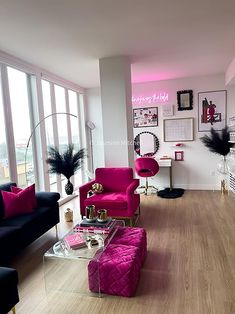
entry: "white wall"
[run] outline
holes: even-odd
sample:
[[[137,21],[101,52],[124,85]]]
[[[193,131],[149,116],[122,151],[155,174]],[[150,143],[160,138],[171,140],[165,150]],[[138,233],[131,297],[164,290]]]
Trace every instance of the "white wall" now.
[[[230,85],[235,84],[235,57],[229,65],[226,71],[225,76],[226,85]]]
[[[85,96],[86,110],[86,121],[91,121],[95,124],[95,128],[92,132],[93,155],[94,169],[98,168],[99,167],[104,167],[105,164],[104,159],[104,145],[103,132],[102,111],[100,93],[100,89],[98,88],[94,88],[90,89],[87,89],[85,92],[86,98]],[[91,154],[90,149],[88,153],[89,161],[89,169],[91,172]],[[91,140],[88,131],[88,143]]]
[[[174,116],[171,118],[190,117],[194,117],[194,141],[190,142],[186,142],[182,150],[184,151],[184,161],[173,161],[173,183],[174,187],[182,187],[186,189],[219,189],[219,177],[216,168],[220,157],[211,153],[204,147],[199,138],[205,134],[204,132],[198,132],[198,92],[220,90],[226,89],[228,91],[227,98],[227,118],[235,114],[235,88],[231,86],[225,86],[225,78],[223,74],[208,76],[188,78],[173,80],[133,84],[132,91],[133,96],[148,95],[161,91],[169,93],[168,104],[174,104]],[[168,155],[173,158],[175,149],[172,147],[173,143],[167,142],[163,142],[163,129],[162,108],[163,104],[158,104],[159,121],[158,127],[144,128],[140,128],[134,129],[134,136],[142,131],[148,131],[152,132],[158,136],[160,143],[160,148],[156,156],[158,158],[164,155]],[[180,90],[186,90],[193,89],[194,99],[193,110],[185,111],[177,111],[176,101],[176,92]],[[150,182],[160,188],[169,186],[168,175],[167,169],[162,169],[160,173]],[[89,111],[91,115],[93,110],[97,110],[97,104],[100,102],[98,92],[96,89],[97,95],[96,101],[88,102]],[[95,159],[100,155],[95,153]],[[97,160],[97,165],[101,162]]]

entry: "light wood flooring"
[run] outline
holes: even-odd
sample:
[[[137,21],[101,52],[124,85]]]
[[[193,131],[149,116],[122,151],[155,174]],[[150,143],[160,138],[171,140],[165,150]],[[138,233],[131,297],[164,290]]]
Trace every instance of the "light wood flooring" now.
[[[41,314],[54,313],[58,314],[87,313],[121,313],[192,314],[235,314],[235,197],[231,195],[222,196],[220,192],[204,191],[187,191],[182,198],[171,200],[161,199],[155,195],[147,196],[142,196],[141,204],[141,218],[138,225],[147,229],[148,242],[148,255],[141,273],[141,277],[135,297],[128,298],[109,296],[100,299],[71,293],[45,293],[42,259],[43,253],[56,241],[54,228],[48,232],[22,252],[19,256],[12,261],[11,265],[18,270],[20,282],[19,287],[20,301],[16,307],[17,314]],[[58,227],[60,236],[72,227],[72,223],[64,223],[63,209],[68,205],[64,205],[61,211],[61,222]],[[78,220],[78,199],[74,199],[69,205],[77,213],[74,224]]]

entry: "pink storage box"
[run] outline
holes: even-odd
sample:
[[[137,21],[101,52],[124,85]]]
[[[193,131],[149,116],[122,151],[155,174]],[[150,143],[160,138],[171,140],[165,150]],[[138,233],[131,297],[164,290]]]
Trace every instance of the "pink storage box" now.
[[[120,244],[110,244],[105,250],[101,256],[99,261],[95,259],[89,262],[88,268],[88,272],[89,288],[92,292],[99,292],[99,284],[100,286],[100,292],[107,294],[128,297],[134,296],[140,276],[141,261],[140,256],[140,251],[138,247],[132,246],[128,246]]]
[[[119,227],[114,237],[111,242],[113,244],[121,244],[130,246],[134,246],[140,248],[141,264],[143,265],[144,262],[147,254],[147,240],[146,233],[145,229],[138,227]]]

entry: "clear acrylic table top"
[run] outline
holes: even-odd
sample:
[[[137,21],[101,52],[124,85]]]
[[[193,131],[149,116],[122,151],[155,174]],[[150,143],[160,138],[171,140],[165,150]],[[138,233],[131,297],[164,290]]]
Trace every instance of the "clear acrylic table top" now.
[[[118,227],[125,225],[124,221],[120,220],[115,220],[112,228],[108,234],[101,231],[91,233],[85,230],[85,228],[83,232],[80,232],[83,236],[86,242],[86,246],[81,248],[76,249],[72,249],[67,246],[64,238],[68,235],[73,234],[80,231],[78,231],[74,228],[67,233],[61,240],[57,242],[44,254],[44,258],[57,258],[80,259],[86,259],[90,260],[94,258],[94,257],[98,258],[99,254],[103,252],[115,235]],[[97,240],[98,244],[92,247],[90,240],[91,238]]]

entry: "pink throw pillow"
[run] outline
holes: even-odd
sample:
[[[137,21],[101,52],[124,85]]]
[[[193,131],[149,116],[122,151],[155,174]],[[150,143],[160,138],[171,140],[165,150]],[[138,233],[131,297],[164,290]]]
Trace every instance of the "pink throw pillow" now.
[[[4,205],[4,211],[5,213],[4,218],[9,218],[15,216],[16,216],[27,213],[31,213],[33,210],[32,205],[30,206],[29,204],[28,197],[27,193],[22,192],[17,194],[15,194],[11,192],[3,191],[4,190],[1,191]]]
[[[31,205],[33,209],[37,207],[37,204],[35,192],[35,184],[32,184],[32,185],[24,189],[18,188],[20,187],[11,186],[11,192],[15,194],[16,194],[23,193],[21,192],[27,193],[29,205],[31,208]]]

